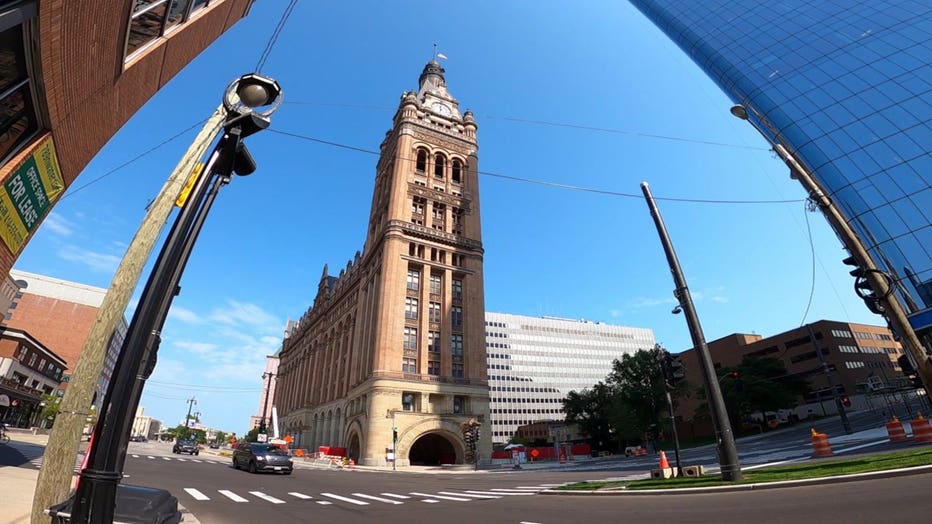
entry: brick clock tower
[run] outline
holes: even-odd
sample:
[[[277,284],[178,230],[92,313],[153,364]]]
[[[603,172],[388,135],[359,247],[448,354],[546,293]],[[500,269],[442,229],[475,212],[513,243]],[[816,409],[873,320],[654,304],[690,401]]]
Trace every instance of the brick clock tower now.
[[[461,112],[458,102],[446,88],[445,71],[438,61],[430,60],[420,76],[418,90],[404,93],[392,126],[381,146],[365,248],[334,278],[325,266],[313,305],[298,322],[289,325],[280,355],[279,381],[276,395],[284,432],[295,436],[295,445],[314,453],[321,446],[345,447],[349,456],[364,465],[388,465],[393,455],[397,466],[470,463],[471,451],[461,428],[470,421],[481,423],[477,452],[481,464],[490,461],[491,439],[484,320],[483,256],[479,199],[477,126],[471,111]]]

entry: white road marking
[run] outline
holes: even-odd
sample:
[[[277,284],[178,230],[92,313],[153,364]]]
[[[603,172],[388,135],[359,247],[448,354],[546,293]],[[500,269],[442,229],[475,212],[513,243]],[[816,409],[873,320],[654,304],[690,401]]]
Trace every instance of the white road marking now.
[[[466,493],[471,493],[487,495],[493,495],[516,496],[528,496],[535,495],[535,493],[527,492],[512,492],[500,491],[494,492],[471,490],[465,490]]]
[[[539,491],[544,488],[538,487],[517,487],[515,488],[492,488],[492,491],[502,491],[523,492],[534,492]]]
[[[133,454],[132,457],[135,458],[139,458],[139,455]]]
[[[426,498],[456,501],[469,501],[474,499],[459,497],[443,496],[431,494],[422,493],[418,492],[410,492],[410,494],[417,496],[421,496]]]
[[[232,492],[228,490],[218,490],[218,492],[227,497],[235,502],[248,502],[248,500],[239,496]]]
[[[250,491],[249,493],[255,496],[272,503],[277,504],[281,504],[286,502],[284,501],[268,495],[262,492],[256,491]]]
[[[538,490],[542,489],[542,486],[532,486],[534,487],[526,486],[519,486],[514,489],[523,490]],[[548,486],[557,486],[554,484],[552,484]]]
[[[395,498],[404,499],[410,499],[411,497],[404,495],[395,494],[391,493],[381,493],[381,495],[382,495]]]
[[[316,501],[318,504],[323,505],[330,505],[333,503],[329,501]]]
[[[402,502],[378,497],[364,494],[360,493],[352,493],[352,495],[363,498],[377,501],[396,505],[404,503]]]
[[[496,499],[501,498],[501,495],[485,495],[464,493],[450,492],[437,492],[443,495],[448,495],[455,496],[476,498],[485,499]]]
[[[367,502],[357,500],[346,497],[344,497],[330,493],[321,493],[321,495],[331,498],[351,503],[357,505],[369,505],[369,503]]]
[[[188,460],[181,458],[177,458],[176,460],[183,462],[185,462]]]
[[[191,495],[194,499],[203,501],[204,500],[209,500],[211,499],[198,490],[193,488],[184,488],[184,490]]]
[[[289,492],[288,494],[301,499],[305,500],[312,499],[313,497],[297,492]]]
[[[540,490],[536,489],[531,490],[527,489],[509,488],[492,488],[491,491],[495,492],[520,493],[533,494]]]
[[[163,457],[162,456],[163,460],[169,461],[173,459],[170,457]]]
[[[205,461],[193,459],[190,460],[193,462],[199,463],[203,462],[207,462]]]
[[[148,456],[149,459],[155,459],[155,457],[153,456]]]
[[[422,499],[422,502],[429,503],[436,503],[440,502],[438,500],[428,499]]]

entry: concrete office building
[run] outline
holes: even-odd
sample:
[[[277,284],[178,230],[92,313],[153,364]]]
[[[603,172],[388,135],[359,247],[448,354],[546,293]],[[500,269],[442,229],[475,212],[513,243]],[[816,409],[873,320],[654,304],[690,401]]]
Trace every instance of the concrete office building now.
[[[750,121],[773,144],[781,145],[811,173],[820,189],[839,207],[844,220],[866,248],[875,265],[890,277],[894,294],[924,348],[917,348],[913,357],[932,354],[932,150],[932,33],[930,3],[912,0],[881,0],[869,2],[841,2],[833,0],[787,0],[776,2],[741,0],[700,2],[689,0],[631,0],[714,80],[736,104],[744,105]]]
[[[487,312],[485,316],[485,334],[489,380],[491,429],[493,443],[506,443],[520,427],[540,421],[562,421],[564,417],[562,401],[570,391],[588,388],[605,379],[612,369],[613,361],[640,349],[649,350],[655,345],[654,332],[649,329],[618,326],[597,322],[549,317],[535,317]]]
[[[382,142],[365,245],[334,277],[325,265],[313,304],[289,331],[281,348],[276,399],[283,430],[295,437],[295,445],[316,450],[320,446],[346,447],[350,457],[364,465],[386,465],[393,447],[397,466],[465,462],[471,451],[461,427],[472,420],[482,423],[478,448],[480,462],[489,462],[491,450],[488,427],[488,381],[485,360],[483,264],[479,196],[477,125],[472,111],[464,111],[447,87],[444,68],[432,59],[420,74],[418,90],[403,93],[391,128]]]
[[[59,198],[108,140],[165,84],[230,27],[247,14],[253,0],[84,0],[76,1],[0,0],[0,59],[3,67],[0,82],[0,275],[6,275],[27,242]]]

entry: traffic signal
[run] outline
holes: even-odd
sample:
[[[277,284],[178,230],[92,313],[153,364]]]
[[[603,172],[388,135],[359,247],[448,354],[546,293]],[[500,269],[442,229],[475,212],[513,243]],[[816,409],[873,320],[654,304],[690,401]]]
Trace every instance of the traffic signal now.
[[[843,259],[843,264],[855,267],[848,273],[855,278],[854,289],[856,294],[864,300],[865,304],[871,312],[880,315],[885,314],[885,309],[881,299],[892,293],[892,289],[893,281],[887,273],[878,269],[865,270],[853,255]],[[888,288],[886,295],[882,297],[873,289],[867,276],[868,272],[873,272],[886,280]]]
[[[671,387],[674,387],[685,378],[685,369],[682,362],[670,355],[669,368],[669,383]]]
[[[843,396],[841,399],[842,405],[845,407],[849,407],[851,406],[851,402],[849,397],[847,396]]]
[[[740,378],[740,372],[736,370],[731,372],[731,377],[736,380]]]
[[[398,440],[398,435],[397,428],[395,427],[392,428],[393,432],[393,442],[397,442]]]

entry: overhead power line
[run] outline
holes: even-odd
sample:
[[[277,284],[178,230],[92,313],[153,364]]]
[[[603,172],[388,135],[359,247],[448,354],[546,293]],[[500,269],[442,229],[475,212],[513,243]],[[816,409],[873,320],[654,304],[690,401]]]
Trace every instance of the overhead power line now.
[[[285,9],[276,27],[270,37],[265,49],[260,57],[256,67],[256,72],[260,73],[270,55],[272,50],[288,19],[291,15],[296,5],[298,0],[292,0]]]

